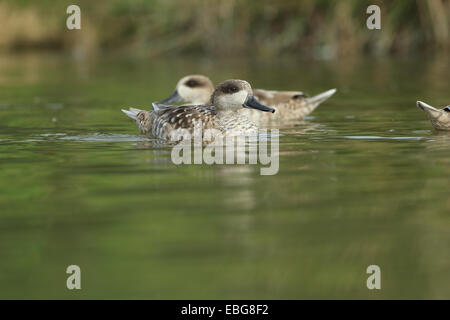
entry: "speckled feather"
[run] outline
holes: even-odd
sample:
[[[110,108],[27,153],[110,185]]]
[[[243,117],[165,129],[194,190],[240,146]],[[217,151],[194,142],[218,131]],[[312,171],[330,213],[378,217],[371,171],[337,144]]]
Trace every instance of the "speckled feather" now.
[[[218,124],[215,109],[209,106],[167,106],[159,104],[158,106],[158,110],[146,111],[140,111],[137,115],[136,122],[142,134],[150,134],[154,136],[168,141],[173,131],[180,129],[186,129],[192,134],[195,128],[199,128],[200,124],[202,130],[209,129],[221,129],[221,126]]]
[[[263,123],[289,120],[294,119],[302,119],[313,111],[319,105],[308,103],[305,93],[294,91],[271,91],[260,89],[254,89],[254,95],[256,99],[263,104],[270,106],[276,109],[276,112],[273,114],[257,112],[251,109],[244,109],[239,112],[257,123]]]
[[[210,129],[218,130],[223,135],[252,135],[258,133],[258,126],[252,121],[238,112],[243,106],[251,108],[256,108],[260,111],[271,112],[275,110],[257,102],[253,96],[252,88],[248,82],[236,79],[230,79],[219,84],[211,95],[211,104],[207,105],[189,105],[177,106],[167,105],[160,103],[153,103],[154,111],[145,111],[133,108],[126,110],[121,109],[126,115],[135,120],[141,132],[141,133],[153,135],[154,137],[166,140],[173,140],[173,135],[177,130],[182,131],[188,130],[191,135],[201,130],[203,137],[205,136],[205,130]]]
[[[250,109],[242,109],[238,112],[258,124],[264,124],[271,122],[302,119],[315,110],[318,106],[332,95],[337,90],[330,90],[310,98],[301,91],[279,91],[259,89],[254,89],[253,94],[258,101],[265,105],[276,108],[276,113],[265,113]],[[196,101],[202,103],[208,103],[213,92],[211,80],[207,76],[191,75],[183,78],[178,82],[176,89],[181,92],[187,92],[189,93],[181,96],[187,104]],[[195,89],[191,88],[187,90],[185,83],[190,80],[202,81],[209,84]],[[328,95],[322,99],[316,100],[315,98],[325,95],[324,94]]]
[[[153,110],[149,111],[139,110],[135,121],[142,134],[149,134],[155,137],[166,140],[170,140],[172,134],[175,130],[182,129],[186,129],[192,134],[196,128],[200,129],[200,125],[203,134],[206,129],[216,129],[226,135],[250,134],[257,133],[258,128],[254,122],[245,117],[238,114],[224,114],[218,115],[213,106],[205,106],[201,105],[195,106],[166,106],[158,103],[158,110]]]
[[[450,118],[444,114],[442,114],[436,118],[429,116],[430,121],[435,128],[441,130],[450,130]]]
[[[419,101],[418,100],[417,105],[417,106],[425,112],[426,112],[431,123],[434,128],[438,130],[444,130],[449,131],[450,129],[450,106],[448,106],[442,109],[437,109],[423,102]]]

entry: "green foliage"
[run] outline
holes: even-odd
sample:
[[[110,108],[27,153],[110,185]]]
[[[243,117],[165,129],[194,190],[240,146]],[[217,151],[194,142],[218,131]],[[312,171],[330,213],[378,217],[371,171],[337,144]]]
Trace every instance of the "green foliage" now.
[[[173,53],[200,52],[212,55],[228,55],[232,53],[257,54],[269,56],[287,53],[313,55],[326,43],[335,57],[349,54],[398,52],[408,53],[412,50],[447,50],[450,46],[449,34],[450,24],[450,0],[417,1],[413,0],[391,1],[329,0],[311,1],[284,0],[276,1],[262,0],[258,1],[242,0],[213,1],[203,0],[117,0],[107,2],[80,0],[85,28],[76,38],[68,35],[61,20],[65,18],[64,6],[70,2],[61,1],[56,8],[53,1],[37,1],[19,0],[0,6],[0,13],[21,12],[25,10],[35,10],[41,24],[49,24],[48,37],[70,48],[83,46],[86,50],[111,49],[121,49],[142,50],[152,55]],[[382,31],[370,31],[364,26],[367,18],[366,9],[371,4],[378,4],[382,10]],[[4,48],[13,48],[18,37],[12,37],[0,44]],[[35,41],[45,41],[45,35]],[[3,28],[13,28],[6,23]],[[29,23],[30,33],[33,25]]]

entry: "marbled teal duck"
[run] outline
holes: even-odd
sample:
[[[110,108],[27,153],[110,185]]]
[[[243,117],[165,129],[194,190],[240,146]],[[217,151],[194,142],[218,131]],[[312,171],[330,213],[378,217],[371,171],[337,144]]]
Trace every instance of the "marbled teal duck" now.
[[[241,113],[257,123],[263,123],[275,121],[283,121],[295,119],[302,119],[309,114],[323,102],[332,96],[338,90],[332,89],[312,97],[309,97],[301,91],[279,91],[259,89],[255,89],[253,92],[256,99],[263,104],[275,108],[276,112],[274,114],[268,113],[255,112],[249,109],[241,109]],[[211,81],[208,77],[201,75],[189,75],[181,79],[177,84],[175,91],[170,96],[158,103],[176,103],[183,102],[191,104],[201,103],[205,104],[209,101],[213,86]]]
[[[122,110],[125,114],[134,120],[143,134],[149,134],[159,139],[170,140],[174,133],[179,129],[186,129],[192,134],[195,128],[201,128],[203,133],[205,129],[216,129],[227,135],[237,135],[258,134],[258,126],[252,121],[237,111],[243,108],[251,108],[266,112],[276,112],[273,108],[263,105],[254,98],[251,86],[248,82],[241,80],[227,80],[217,86],[210,98],[212,104],[191,105],[175,106],[158,103],[153,104],[154,110],[146,111],[134,108],[127,110]],[[174,100],[165,101],[168,103]]]

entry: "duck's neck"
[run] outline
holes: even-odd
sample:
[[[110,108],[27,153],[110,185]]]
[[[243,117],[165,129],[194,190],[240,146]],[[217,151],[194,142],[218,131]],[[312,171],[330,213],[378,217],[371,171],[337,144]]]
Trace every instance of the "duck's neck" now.
[[[206,101],[203,99],[195,99],[189,104],[194,105],[203,105],[208,104],[209,100],[206,100]]]

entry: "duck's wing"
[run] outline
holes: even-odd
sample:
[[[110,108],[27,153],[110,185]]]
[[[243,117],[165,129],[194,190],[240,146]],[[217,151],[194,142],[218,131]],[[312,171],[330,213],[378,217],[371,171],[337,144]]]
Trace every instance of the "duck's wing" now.
[[[163,105],[159,104],[157,109],[154,112],[156,117],[162,121],[171,125],[173,129],[188,129],[193,127],[194,122],[203,122],[203,126],[204,126],[213,119],[215,119],[216,113],[214,107],[198,105],[200,106],[173,106]]]
[[[162,104],[164,103],[154,102],[152,104],[154,112],[155,111],[157,111],[170,108],[174,108],[177,106]]]
[[[255,89],[253,92],[258,101],[264,104],[271,106],[284,103],[288,103],[308,98],[306,94],[301,91],[277,91],[273,90]]]
[[[168,109],[178,108],[185,107],[194,107],[199,108],[214,109],[214,107],[210,105],[200,105],[192,104],[174,105],[169,105],[158,102],[153,102],[152,105],[154,110],[159,111],[159,110]]]
[[[215,108],[211,106],[200,105],[194,106],[190,105],[186,106],[172,106],[160,104],[157,104],[155,109],[152,113],[153,119],[152,123],[153,133],[154,136],[168,139],[174,130],[185,129],[192,133],[196,127],[197,128],[202,130],[207,129],[216,129],[219,127],[217,121]]]
[[[332,96],[338,90],[333,89],[323,92],[314,96],[310,97],[302,91],[275,91],[260,89],[254,89],[254,95],[258,100],[264,104],[269,105],[275,106],[281,104],[291,103],[304,104],[304,103],[318,105],[326,100]]]
[[[274,115],[266,113],[255,112],[252,110],[243,110],[242,112],[257,123],[261,123],[273,121],[297,119],[302,119],[313,111],[323,102],[332,96],[336,91],[336,89],[329,90],[314,96],[310,97],[301,91],[280,91],[259,89],[255,89],[253,92],[255,97],[262,103],[272,107],[277,110]]]

